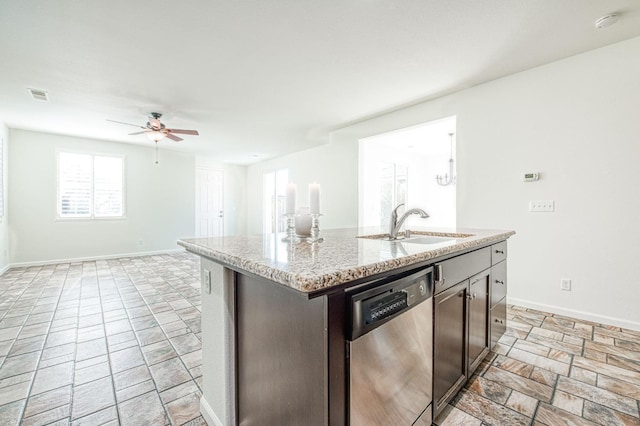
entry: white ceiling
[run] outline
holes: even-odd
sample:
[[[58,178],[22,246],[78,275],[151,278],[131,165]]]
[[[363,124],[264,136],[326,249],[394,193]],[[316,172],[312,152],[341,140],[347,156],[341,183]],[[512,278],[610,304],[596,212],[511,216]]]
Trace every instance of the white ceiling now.
[[[145,135],[127,136],[134,128],[109,122],[105,119],[144,124],[149,111],[161,111],[168,127],[200,130],[201,137],[188,136],[179,144],[163,139],[161,146],[199,152],[232,163],[246,164],[328,142],[329,131],[379,114],[612,43],[640,35],[640,3],[636,0],[537,0],[533,1],[477,0],[179,0],[0,0],[0,119],[10,127],[149,145]],[[596,31],[592,21],[614,10],[623,13],[618,24]],[[33,100],[26,88],[46,89],[51,99],[47,103]]]

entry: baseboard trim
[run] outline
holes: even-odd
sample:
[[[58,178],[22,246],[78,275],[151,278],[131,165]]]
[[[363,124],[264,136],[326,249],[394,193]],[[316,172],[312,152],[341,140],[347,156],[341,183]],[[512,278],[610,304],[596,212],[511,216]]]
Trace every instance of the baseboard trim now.
[[[584,320],[628,329],[638,331],[640,331],[640,322],[631,321],[619,318],[596,314],[579,310],[565,308],[560,306],[544,304],[516,298],[507,297],[507,303],[552,313],[571,317]]]
[[[76,262],[100,260],[120,258],[140,257],[163,254],[172,254],[185,252],[186,250],[180,247],[179,249],[163,250],[158,251],[142,252],[107,255],[73,258],[52,260],[28,262],[23,262],[11,263],[2,273],[11,268],[20,267],[24,267],[45,265]]]
[[[203,395],[200,399],[200,412],[203,417],[209,426],[213,425],[218,426],[224,426],[224,425],[217,416],[211,407],[206,400]]]
[[[4,274],[6,272],[12,267],[11,264],[9,264],[4,267],[5,268],[0,269],[0,275]]]

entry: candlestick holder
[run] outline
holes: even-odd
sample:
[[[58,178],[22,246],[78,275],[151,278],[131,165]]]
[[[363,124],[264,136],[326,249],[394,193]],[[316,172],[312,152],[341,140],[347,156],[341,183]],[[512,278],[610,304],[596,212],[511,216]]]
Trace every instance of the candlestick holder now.
[[[286,232],[287,235],[281,241],[288,242],[299,242],[302,240],[296,235],[295,226],[295,214],[288,213],[284,215],[286,218],[286,223],[287,227]]]
[[[310,237],[307,237],[307,241],[311,243],[324,241],[324,238],[320,237],[319,235],[320,231],[319,226],[319,217],[323,215],[321,214],[310,214],[310,215],[312,219],[312,223],[310,233]]]

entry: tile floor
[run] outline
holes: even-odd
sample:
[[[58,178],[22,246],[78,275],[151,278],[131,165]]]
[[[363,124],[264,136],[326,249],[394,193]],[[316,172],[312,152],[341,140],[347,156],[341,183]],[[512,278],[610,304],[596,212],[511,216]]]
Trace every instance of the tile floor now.
[[[511,305],[507,312],[508,325],[507,332],[477,370],[475,375],[435,422],[440,426],[463,425],[640,425],[640,332],[578,320]]]
[[[92,261],[11,269],[0,277],[0,425],[68,425],[183,425],[205,425],[199,411],[202,360],[200,328],[200,297],[199,258],[185,253],[179,254]]]
[[[94,261],[11,269],[0,277],[0,425],[102,425],[205,425],[199,411],[202,360],[200,328],[199,258],[186,253]],[[640,425],[640,333],[512,306],[508,310],[508,332],[481,365],[473,378],[435,422],[440,425]]]

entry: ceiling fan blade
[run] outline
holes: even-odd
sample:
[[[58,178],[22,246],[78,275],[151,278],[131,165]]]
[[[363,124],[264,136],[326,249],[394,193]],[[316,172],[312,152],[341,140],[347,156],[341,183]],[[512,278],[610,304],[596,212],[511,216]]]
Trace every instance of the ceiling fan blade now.
[[[114,120],[107,119],[107,121],[108,121],[120,124],[128,125],[137,127],[141,128],[145,128],[146,127],[135,124],[127,123]]]
[[[175,129],[165,129],[169,132],[179,134],[195,135],[199,135],[198,131],[197,130],[193,130]]]
[[[137,135],[145,133],[147,133],[146,129],[145,131],[136,132],[132,133],[129,133],[129,135]]]
[[[168,132],[166,133],[166,137],[174,141],[179,142],[177,141],[182,141],[183,139]]]

